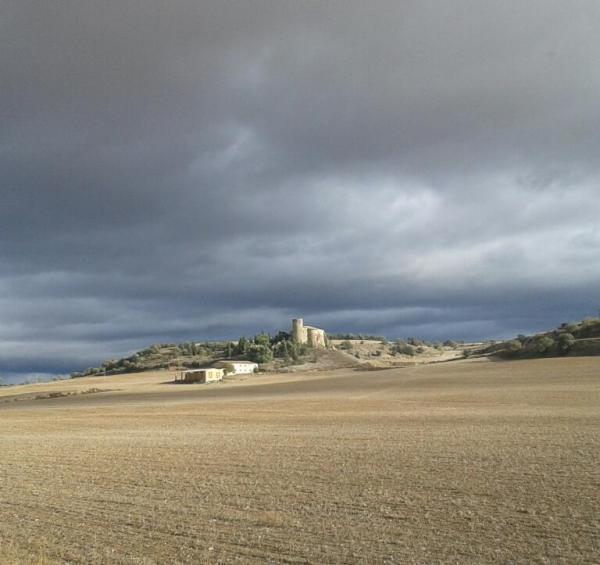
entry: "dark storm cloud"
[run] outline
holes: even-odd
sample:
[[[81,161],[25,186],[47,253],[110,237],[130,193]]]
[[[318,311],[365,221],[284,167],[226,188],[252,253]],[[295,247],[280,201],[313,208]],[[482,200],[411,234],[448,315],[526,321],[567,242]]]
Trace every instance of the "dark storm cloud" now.
[[[556,2],[339,2],[45,1],[9,0],[0,7],[0,184],[2,195],[0,210],[0,373],[62,372],[125,353],[153,341],[219,338],[288,326],[289,316],[301,314],[332,331],[370,331],[396,336],[475,338],[506,336],[594,313],[600,276],[599,181],[600,69],[597,62],[600,7],[596,1]]]

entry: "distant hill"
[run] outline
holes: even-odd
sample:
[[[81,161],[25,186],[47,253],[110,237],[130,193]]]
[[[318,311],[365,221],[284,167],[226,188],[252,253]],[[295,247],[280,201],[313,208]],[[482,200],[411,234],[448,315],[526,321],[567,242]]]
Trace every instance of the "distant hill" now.
[[[107,360],[98,367],[91,367],[82,372],[72,373],[71,378],[100,375],[113,375],[161,369],[184,368],[199,368],[212,363],[215,359],[224,357],[228,345],[224,342],[202,343],[187,342],[180,344],[156,344],[135,353],[130,356],[115,360]]]
[[[329,340],[327,349],[313,349],[309,345],[294,343],[289,333],[281,331],[274,335],[262,333],[250,338],[242,337],[237,341],[167,344],[155,344],[124,358],[106,361],[98,367],[91,367],[81,372],[72,373],[72,378],[102,375],[115,375],[164,369],[176,370],[209,367],[217,360],[236,359],[258,362],[262,370],[274,370],[278,371],[322,369],[355,366],[368,363],[374,366],[383,367],[446,360],[461,357],[464,345],[450,341],[443,343],[432,343],[411,338],[389,342],[385,338],[363,334],[341,334]]]
[[[546,332],[529,336],[519,335],[515,339],[489,344],[475,353],[493,355],[510,359],[526,358],[586,355],[600,355],[600,318],[590,318],[578,322],[561,324],[557,329]]]
[[[156,344],[123,358],[104,362],[98,367],[91,367],[81,372],[71,373],[72,378],[101,375],[114,375],[164,369],[177,369],[200,368],[212,365],[216,360],[227,359],[236,359],[254,361],[266,368],[279,368],[308,362],[314,352],[308,345],[293,343],[290,334],[282,331],[273,336],[264,332],[251,338],[242,337],[236,341],[212,342],[187,342],[179,344]]]
[[[493,355],[508,359],[585,355],[600,355],[600,317],[573,323],[564,323],[554,330],[529,336],[520,335],[513,339],[499,342],[489,342],[483,346],[458,344],[451,341],[436,344],[420,341],[413,338],[391,342],[377,336],[342,334],[333,336],[329,344],[344,353],[344,362],[339,366],[346,366],[351,355],[361,362],[369,362],[385,366],[407,363],[412,359],[416,362],[432,362],[476,355]],[[285,332],[280,332],[273,336],[265,333],[249,338],[242,337],[237,341],[167,344],[156,344],[121,359],[106,361],[98,367],[91,367],[82,372],[72,373],[71,378],[99,375],[113,375],[163,369],[177,369],[210,367],[216,360],[233,358],[255,361],[268,370],[278,370],[300,366],[334,366],[333,359],[341,362],[341,356],[320,355],[308,346],[293,343],[289,334]],[[377,340],[369,340],[365,337],[377,337]]]

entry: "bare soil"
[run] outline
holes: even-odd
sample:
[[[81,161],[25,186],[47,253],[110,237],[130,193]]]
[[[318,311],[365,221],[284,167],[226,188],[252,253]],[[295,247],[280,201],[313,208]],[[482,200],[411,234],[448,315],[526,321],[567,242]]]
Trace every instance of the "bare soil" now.
[[[506,362],[472,360],[375,371],[349,369],[281,375],[251,376],[211,385],[173,385],[167,372],[93,378],[1,389],[0,400],[20,396],[22,401],[0,402],[0,563],[348,563],[599,563],[600,550],[600,357]],[[25,395],[105,389],[98,394],[61,394],[33,400]]]

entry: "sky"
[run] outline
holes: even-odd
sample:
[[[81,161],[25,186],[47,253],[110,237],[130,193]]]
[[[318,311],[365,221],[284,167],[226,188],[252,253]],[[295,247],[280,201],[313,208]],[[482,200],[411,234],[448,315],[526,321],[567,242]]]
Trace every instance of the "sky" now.
[[[158,342],[223,339],[288,328],[293,316],[332,332],[368,332],[387,336],[477,340],[545,330],[564,322],[598,314],[600,275],[600,4],[597,0],[439,1],[229,0],[0,0],[0,377],[10,380],[75,371]]]

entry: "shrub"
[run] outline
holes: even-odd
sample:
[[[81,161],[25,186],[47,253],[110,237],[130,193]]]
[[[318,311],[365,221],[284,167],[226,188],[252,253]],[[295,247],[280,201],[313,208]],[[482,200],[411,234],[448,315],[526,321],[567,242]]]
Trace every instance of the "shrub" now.
[[[348,340],[344,340],[340,345],[340,349],[345,350],[349,350],[353,348],[353,347],[352,343]]]
[[[392,352],[395,354],[399,354],[413,356],[415,355],[415,350],[412,346],[401,340],[397,340],[399,341],[392,347]]]

